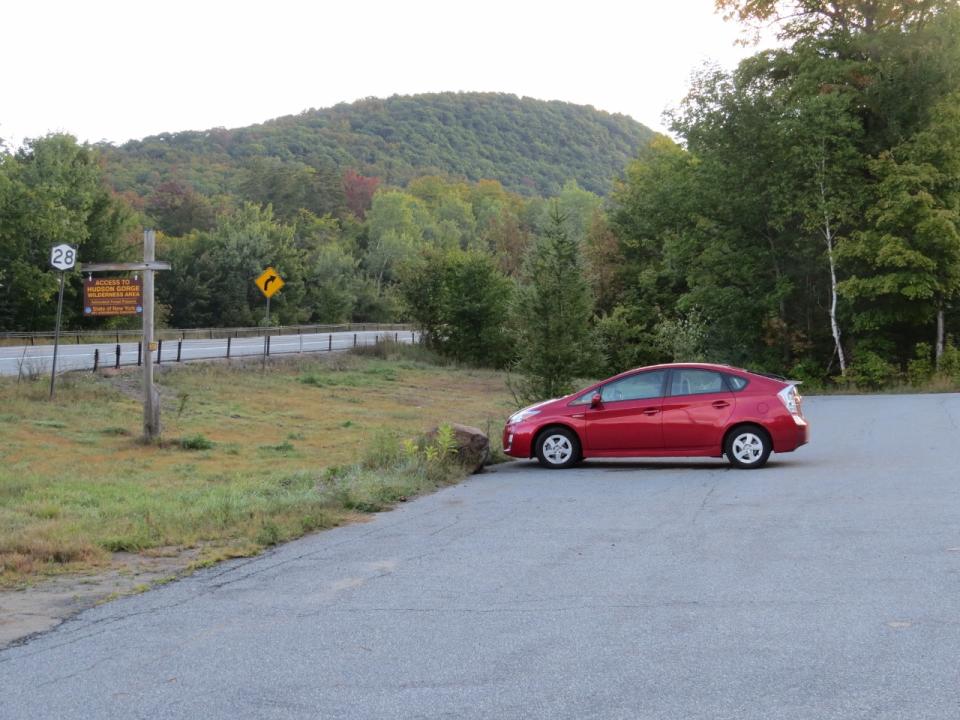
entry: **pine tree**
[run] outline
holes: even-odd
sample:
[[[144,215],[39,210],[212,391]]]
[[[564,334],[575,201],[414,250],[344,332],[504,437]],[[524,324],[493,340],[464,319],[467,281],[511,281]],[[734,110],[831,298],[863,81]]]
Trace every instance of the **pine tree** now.
[[[590,323],[593,309],[593,301],[581,267],[579,247],[566,230],[566,221],[557,204],[552,204],[547,228],[536,240],[527,257],[525,271],[527,282],[519,288],[514,309],[514,319],[519,340],[517,369],[522,377],[516,389],[519,399],[525,402],[561,396],[573,391],[572,381],[593,371],[597,364],[598,354],[591,341]]]

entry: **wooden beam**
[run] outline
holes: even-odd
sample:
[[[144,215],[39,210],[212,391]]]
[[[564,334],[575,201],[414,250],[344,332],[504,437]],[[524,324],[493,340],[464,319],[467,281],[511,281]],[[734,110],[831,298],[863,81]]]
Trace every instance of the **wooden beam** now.
[[[152,262],[129,263],[81,263],[80,268],[81,272],[122,271],[170,270],[172,265],[168,262],[160,261],[150,261]]]

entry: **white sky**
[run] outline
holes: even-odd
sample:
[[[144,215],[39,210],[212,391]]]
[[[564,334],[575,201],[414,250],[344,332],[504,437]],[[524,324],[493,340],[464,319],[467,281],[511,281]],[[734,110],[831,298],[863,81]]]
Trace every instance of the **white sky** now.
[[[0,135],[9,145],[53,131],[71,132],[82,140],[119,142],[161,132],[240,126],[365,97],[443,91],[497,91],[590,105],[606,111],[624,113],[653,128],[663,130],[661,112],[684,97],[691,72],[707,59],[729,68],[755,50],[734,46],[741,29],[713,13],[713,0],[511,0],[352,0],[321,1],[179,0],[11,0],[0,7]]]

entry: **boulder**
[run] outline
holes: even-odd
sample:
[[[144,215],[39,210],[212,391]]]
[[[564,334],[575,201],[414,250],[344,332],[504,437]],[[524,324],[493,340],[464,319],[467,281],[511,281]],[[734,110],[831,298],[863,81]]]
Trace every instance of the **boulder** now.
[[[490,459],[490,446],[488,436],[479,428],[453,423],[448,423],[453,431],[457,450],[457,455],[460,462],[474,473],[480,472]],[[432,441],[436,438],[439,427],[432,430],[427,434],[427,438]]]

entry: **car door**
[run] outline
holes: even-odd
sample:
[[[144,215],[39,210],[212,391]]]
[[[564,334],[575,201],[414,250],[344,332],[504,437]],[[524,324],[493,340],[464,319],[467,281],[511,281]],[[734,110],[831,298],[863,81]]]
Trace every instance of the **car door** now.
[[[727,387],[721,373],[710,370],[694,368],[673,368],[671,372],[667,394],[661,406],[665,449],[721,448],[723,434],[735,408],[735,396]]]
[[[597,407],[588,407],[585,411],[587,449],[594,451],[624,451],[659,449],[663,447],[660,408],[667,375],[666,369],[636,373],[606,384],[598,390],[602,400]]]

